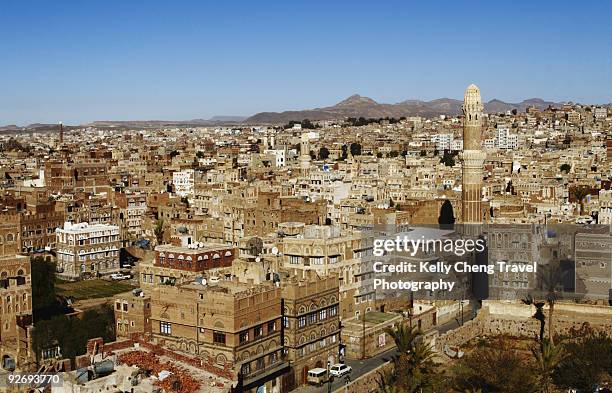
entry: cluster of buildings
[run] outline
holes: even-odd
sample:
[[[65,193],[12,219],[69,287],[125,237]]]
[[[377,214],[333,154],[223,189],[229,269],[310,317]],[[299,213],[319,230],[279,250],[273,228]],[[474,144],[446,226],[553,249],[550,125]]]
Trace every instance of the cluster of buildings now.
[[[30,254],[43,252],[55,260],[58,277],[72,281],[106,277],[121,270],[125,253],[140,259],[133,270],[139,289],[114,297],[117,340],[142,340],[201,359],[203,363],[231,373],[243,391],[287,391],[305,383],[308,370],[356,357],[367,357],[389,347],[391,340],[382,329],[407,319],[400,311],[415,305],[377,298],[373,283],[373,243],[377,227],[406,232],[419,225],[437,224],[443,204],[450,202],[456,222],[464,224],[464,236],[486,236],[491,258],[524,265],[545,254],[549,261],[570,261],[573,281],[566,286],[588,302],[607,303],[612,298],[612,114],[609,108],[576,104],[542,110],[530,108],[524,113],[485,114],[478,87],[470,85],[466,91],[462,117],[407,118],[397,122],[381,121],[358,127],[347,125],[342,120],[321,122],[316,132],[294,127],[253,126],[127,129],[86,127],[62,133],[61,139],[51,132],[1,136],[0,169],[0,353],[3,367],[26,368],[33,362],[27,338],[32,325]],[[446,320],[457,305],[432,298],[410,312],[410,322],[429,329]],[[524,273],[491,278],[490,290],[503,296],[537,287],[537,279]],[[450,153],[457,159],[442,159]]]

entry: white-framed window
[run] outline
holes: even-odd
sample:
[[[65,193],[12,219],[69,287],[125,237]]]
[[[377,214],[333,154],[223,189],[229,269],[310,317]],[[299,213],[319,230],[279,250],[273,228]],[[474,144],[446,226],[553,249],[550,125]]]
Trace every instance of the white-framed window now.
[[[172,333],[171,324],[167,322],[161,321],[160,322],[160,333],[163,334],[171,335]]]
[[[324,257],[318,256],[316,257],[310,257],[310,264],[313,265],[323,265],[323,263]]]

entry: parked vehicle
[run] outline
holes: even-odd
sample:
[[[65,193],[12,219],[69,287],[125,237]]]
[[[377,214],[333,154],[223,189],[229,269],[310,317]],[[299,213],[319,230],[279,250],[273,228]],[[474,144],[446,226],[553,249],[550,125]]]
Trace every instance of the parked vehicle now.
[[[123,280],[131,279],[131,275],[128,274],[114,273],[110,275],[110,277],[111,279],[116,281]]]
[[[339,377],[343,376],[352,372],[352,369],[349,365],[345,364],[335,364],[330,367],[330,374],[335,377]]]
[[[321,386],[329,380],[329,375],[326,369],[322,368],[315,368],[308,371],[307,379],[307,383],[309,384]]]

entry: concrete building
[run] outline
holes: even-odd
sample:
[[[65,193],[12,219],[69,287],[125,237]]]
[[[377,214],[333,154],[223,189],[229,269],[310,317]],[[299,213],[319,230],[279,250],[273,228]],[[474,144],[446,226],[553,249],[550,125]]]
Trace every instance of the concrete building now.
[[[495,140],[495,147],[500,148],[498,149],[513,150],[518,147],[518,135],[512,134],[507,126],[498,127]]]
[[[62,228],[56,228],[57,266],[61,276],[70,279],[77,279],[107,274],[119,271],[119,257],[120,239],[118,226],[101,224],[90,225],[86,223],[73,224],[67,221]]]
[[[178,171],[174,172],[172,181],[175,187],[175,193],[181,197],[187,197],[192,198],[194,195],[195,173],[194,169],[184,169],[186,170]]]
[[[603,120],[607,118],[608,114],[608,109],[605,107],[597,107],[593,108],[593,116],[596,121],[599,120]]]

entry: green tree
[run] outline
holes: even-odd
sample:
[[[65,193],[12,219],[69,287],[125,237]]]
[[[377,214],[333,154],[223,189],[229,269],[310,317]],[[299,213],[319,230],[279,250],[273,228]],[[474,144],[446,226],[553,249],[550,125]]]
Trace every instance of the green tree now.
[[[345,143],[343,146],[342,144],[341,151],[342,151],[341,158],[342,161],[346,160],[347,156],[348,158],[348,152],[347,154],[348,148],[348,147]]]
[[[445,200],[440,209],[440,213],[438,219],[439,228],[452,229],[455,222],[454,212],[453,207],[451,202],[447,199]]]
[[[41,257],[31,258],[32,303],[33,311],[33,318],[35,322],[40,319],[43,319],[61,311],[55,287],[55,278],[56,264]]]
[[[34,324],[33,335],[33,349],[36,355],[37,363],[40,363],[40,357],[43,350],[58,345],[61,350],[62,356],[73,361],[75,357],[86,353],[86,344],[89,339],[100,337],[106,342],[111,342],[116,339],[114,326],[115,328],[114,311],[110,305],[104,303],[104,305],[84,311],[82,315],[78,317],[63,315],[57,315],[50,319],[39,321]]]
[[[447,166],[451,167],[455,165],[455,161],[454,156],[451,151],[445,150],[443,156],[440,160],[440,162]]]
[[[327,160],[330,154],[329,150],[325,147],[324,146],[319,149],[318,156],[320,160]]]
[[[394,370],[392,375],[381,379],[397,387],[402,392],[406,392],[411,393],[415,392],[426,391],[434,385],[436,381],[435,377],[435,365],[433,361],[435,355],[429,344],[422,339],[422,332],[415,326],[409,326],[400,322],[394,329],[387,328],[384,332],[391,336],[397,346],[398,354],[394,356]]]
[[[473,390],[479,390],[489,393],[534,393],[538,391],[533,373],[525,359],[515,350],[511,347],[508,338],[500,336],[469,353],[457,363],[454,369],[454,386],[458,391]]]
[[[571,169],[571,165],[566,163],[565,163],[560,166],[560,169],[562,172],[569,173],[569,172]]]
[[[553,381],[558,387],[566,389],[573,388],[582,391],[590,391],[594,386],[605,378],[609,378],[612,374],[612,338],[609,332],[600,331],[596,332],[586,323],[577,329],[571,329],[568,335],[563,339],[565,355],[553,374]]]
[[[350,148],[350,152],[352,156],[358,156],[362,154],[362,148],[361,144],[357,143],[351,143]]]
[[[573,197],[578,201],[579,205],[579,215],[583,215],[584,201],[585,197],[590,194],[589,193],[589,188],[585,186],[577,186],[579,187],[574,187],[570,189],[570,192]]]
[[[394,150],[390,152],[389,155],[390,158],[395,158],[399,156],[401,154],[398,151]]]

